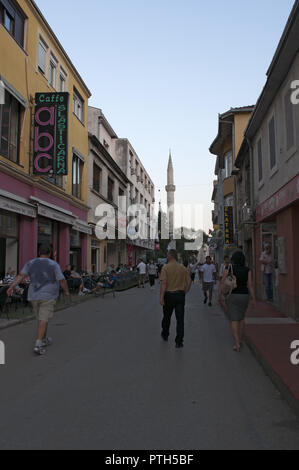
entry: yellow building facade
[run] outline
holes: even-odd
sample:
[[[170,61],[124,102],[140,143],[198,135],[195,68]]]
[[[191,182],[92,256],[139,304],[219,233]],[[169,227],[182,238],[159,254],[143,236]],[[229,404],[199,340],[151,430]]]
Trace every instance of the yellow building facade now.
[[[58,260],[63,268],[70,262],[77,265],[78,269],[86,269],[87,236],[90,232],[88,222],[88,100],[91,95],[87,87],[54,33],[33,0],[0,0],[0,83],[3,99],[0,103],[0,213],[5,222],[0,232],[0,275],[10,267],[21,268],[23,263],[36,256],[39,244],[48,243],[52,245],[54,257]],[[68,145],[67,160],[68,172],[66,176],[58,176],[51,174],[42,176],[33,173],[33,160],[35,140],[34,117],[35,93],[63,93],[69,94],[68,123]],[[8,230],[13,225],[14,230]]]

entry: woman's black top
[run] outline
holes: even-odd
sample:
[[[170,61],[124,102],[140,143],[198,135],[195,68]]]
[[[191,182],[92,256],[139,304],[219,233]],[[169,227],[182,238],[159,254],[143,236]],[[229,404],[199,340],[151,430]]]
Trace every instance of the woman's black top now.
[[[244,267],[233,265],[233,273],[236,277],[237,281],[237,288],[231,292],[233,293],[231,294],[249,294],[248,286],[248,282],[249,268],[244,266]]]

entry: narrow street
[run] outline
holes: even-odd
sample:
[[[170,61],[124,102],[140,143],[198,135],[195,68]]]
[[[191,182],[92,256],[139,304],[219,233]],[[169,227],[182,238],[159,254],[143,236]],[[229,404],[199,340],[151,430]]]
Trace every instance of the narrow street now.
[[[51,326],[51,334],[55,341],[46,357],[36,358],[32,353],[35,324],[32,322],[1,331],[0,339],[6,343],[7,365],[0,368],[1,380],[0,397],[0,449],[120,449],[299,449],[299,423],[246,346],[240,355],[233,352],[229,323],[217,305],[210,308],[203,305],[198,283],[192,289],[187,302],[185,349],[179,350],[174,349],[174,333],[167,345],[160,338],[161,309],[158,302],[158,291],[135,289],[117,294],[116,300],[110,296],[91,300],[57,314]]]

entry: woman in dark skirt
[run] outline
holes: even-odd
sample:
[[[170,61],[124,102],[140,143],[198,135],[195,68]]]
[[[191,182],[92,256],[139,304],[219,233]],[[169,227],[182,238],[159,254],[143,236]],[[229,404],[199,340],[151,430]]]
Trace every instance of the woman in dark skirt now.
[[[243,338],[245,323],[245,317],[250,301],[250,295],[253,302],[255,303],[255,294],[252,279],[252,274],[248,267],[245,264],[245,257],[242,251],[236,251],[231,259],[231,262],[233,273],[237,281],[237,288],[227,297],[224,296],[224,302],[222,293],[224,284],[226,279],[231,273],[231,269],[225,271],[220,284],[218,295],[218,301],[221,306],[223,306],[228,313],[232,324],[232,329],[235,342],[234,350],[240,352]]]

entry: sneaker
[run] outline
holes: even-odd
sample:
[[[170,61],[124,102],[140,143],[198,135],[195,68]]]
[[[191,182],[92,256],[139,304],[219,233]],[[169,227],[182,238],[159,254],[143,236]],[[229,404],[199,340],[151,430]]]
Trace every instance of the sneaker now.
[[[184,344],[182,343],[176,343],[176,347],[175,345],[176,349],[180,349],[184,347]]]
[[[42,344],[42,348],[45,348],[51,346],[53,343],[53,339],[49,337],[50,338],[45,338],[47,339],[43,340]]]
[[[45,355],[46,351],[42,346],[36,346],[34,349],[34,353],[37,355],[41,356]]]
[[[84,296],[85,295],[83,291],[80,291],[78,295],[80,296]]]

